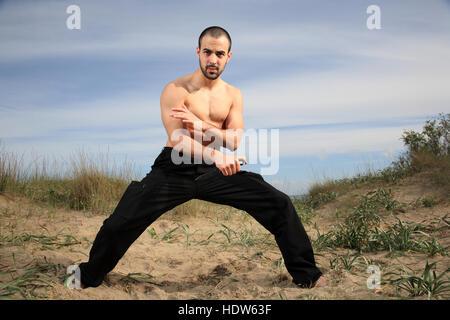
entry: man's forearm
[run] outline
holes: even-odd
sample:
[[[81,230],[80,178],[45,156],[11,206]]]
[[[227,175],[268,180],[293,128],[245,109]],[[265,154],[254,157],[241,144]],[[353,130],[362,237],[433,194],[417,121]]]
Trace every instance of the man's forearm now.
[[[204,120],[202,128],[203,132],[210,130],[213,136],[215,137],[219,136],[221,140],[221,146],[228,149],[232,151],[236,150],[239,144],[243,129],[222,129],[215,126],[215,125],[205,121]]]
[[[207,163],[211,164],[216,162],[215,157],[220,151],[207,145],[204,145],[187,135],[182,135],[181,140],[174,145],[173,149],[184,154],[188,154],[188,155],[193,157],[194,159],[203,160]]]

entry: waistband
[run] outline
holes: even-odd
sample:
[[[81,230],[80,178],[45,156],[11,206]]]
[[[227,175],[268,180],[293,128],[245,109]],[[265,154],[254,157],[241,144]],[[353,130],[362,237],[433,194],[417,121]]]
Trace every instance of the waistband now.
[[[202,159],[201,163],[194,163],[194,157],[190,154],[189,160],[185,162],[183,158],[180,164],[177,164],[172,161],[172,155],[173,147],[165,146],[155,160],[152,166],[152,170],[155,167],[162,167],[167,168],[167,167],[180,169],[185,168],[190,168],[200,166],[215,167],[215,164],[208,164]],[[179,157],[182,158],[183,154],[182,152],[178,152]]]

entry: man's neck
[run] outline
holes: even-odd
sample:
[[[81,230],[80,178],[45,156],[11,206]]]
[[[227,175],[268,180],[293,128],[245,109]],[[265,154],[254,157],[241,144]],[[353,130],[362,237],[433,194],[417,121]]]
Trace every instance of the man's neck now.
[[[193,81],[195,85],[201,88],[212,89],[220,85],[221,81],[220,76],[216,79],[212,80],[205,77],[200,68],[198,68],[193,74]]]

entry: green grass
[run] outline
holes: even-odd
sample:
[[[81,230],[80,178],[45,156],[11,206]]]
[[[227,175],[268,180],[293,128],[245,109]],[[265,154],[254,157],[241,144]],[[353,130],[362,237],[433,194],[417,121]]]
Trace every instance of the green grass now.
[[[422,200],[422,204],[424,207],[431,208],[435,206],[436,202],[436,200],[432,198],[423,198]]]
[[[447,256],[448,254],[447,248],[442,247],[435,238],[428,233],[436,229],[436,226],[402,222],[399,218],[395,217],[397,222],[384,230],[381,226],[382,217],[403,204],[394,199],[390,189],[381,189],[370,191],[361,197],[353,212],[345,218],[344,222],[337,224],[331,231],[321,234],[316,225],[314,226],[317,236],[312,241],[313,248],[317,250],[322,250],[326,248],[344,248],[370,252],[384,250],[390,253],[399,252],[406,252],[410,251],[424,253],[430,256],[438,255]],[[448,219],[445,217],[438,222],[444,224],[443,228],[448,227]]]
[[[247,227],[246,225],[242,225],[239,230],[234,230],[229,226],[228,226],[223,223],[218,223],[217,225],[223,228],[214,234],[219,236],[219,240],[213,241],[220,246],[225,248],[229,246],[239,246],[246,250],[252,247],[264,247],[264,248],[276,246],[276,244],[273,235],[268,232],[260,232],[251,228]],[[208,239],[212,237],[211,234]]]
[[[425,296],[429,299],[436,299],[441,298],[446,299],[450,299],[450,282],[449,277],[450,267],[440,274],[437,274],[435,270],[431,270],[436,267],[436,262],[429,264],[427,260],[423,273],[417,276],[414,272],[410,272],[402,269],[385,274],[385,277],[389,278],[383,282],[393,285],[396,289],[397,293],[406,292],[411,297],[416,297]]]
[[[18,234],[11,233],[10,235],[6,235],[0,234],[0,245],[5,247],[8,246],[22,246],[28,243],[38,243],[41,245],[41,249],[43,250],[47,249],[51,250],[82,243],[72,235],[67,233],[62,233],[61,231],[54,235],[42,235],[31,234],[27,232],[22,232]]]
[[[438,243],[435,238],[420,230],[422,227],[414,223],[405,223],[397,218],[397,222],[385,231],[381,228],[377,228],[374,238],[377,243],[373,245],[379,250],[386,250],[390,252],[395,251],[413,251],[428,254],[429,256],[433,256],[437,254],[444,256],[448,255],[447,250]]]
[[[191,236],[195,234],[198,231],[191,232],[189,227],[187,224],[179,223],[178,224],[178,225],[185,236],[186,238],[186,247],[189,247],[191,244]]]
[[[65,276],[65,270],[62,265],[50,263],[44,259],[44,261],[40,261],[34,260],[20,268],[8,269],[5,267],[0,267],[0,273],[3,275],[9,275],[11,279],[0,284],[0,299],[15,299],[18,293],[23,299],[37,299],[48,298],[49,294],[48,290],[56,283],[63,281]]]
[[[309,199],[305,199],[293,198],[291,200],[296,211],[299,217],[303,224],[308,225],[311,221],[312,219],[315,215],[315,211],[310,202]]]
[[[397,204],[392,198],[392,193],[383,189],[379,189],[377,190],[368,192],[362,196],[358,204],[352,213],[348,216],[346,218],[344,223],[339,223],[335,230],[331,231],[328,237],[332,242],[332,246],[340,247],[359,250],[370,249],[372,238],[373,229],[377,228],[380,224],[381,220],[380,213],[383,210],[392,210]]]
[[[335,270],[343,269],[347,271],[352,274],[355,274],[355,269],[360,269],[364,268],[364,271],[367,266],[372,264],[372,261],[368,258],[364,256],[357,252],[353,253],[348,252],[344,255],[337,255],[329,259],[330,269]]]
[[[166,231],[164,231],[162,237],[161,236],[161,241],[165,241],[169,243],[174,243],[174,242],[180,235],[175,232],[181,227],[179,226],[176,227],[170,230]]]
[[[311,237],[310,241],[315,252],[316,251],[321,251],[328,248],[332,248],[335,246],[334,241],[334,236],[335,236],[334,232],[329,232],[321,233],[317,225],[318,224],[314,224],[313,229],[314,229],[316,233],[316,237]]]
[[[139,284],[146,283],[155,285],[159,286],[163,286],[162,284],[152,281],[155,277],[149,274],[145,273],[128,273],[128,274],[124,276],[119,280],[122,282],[126,284],[130,283],[135,284]]]

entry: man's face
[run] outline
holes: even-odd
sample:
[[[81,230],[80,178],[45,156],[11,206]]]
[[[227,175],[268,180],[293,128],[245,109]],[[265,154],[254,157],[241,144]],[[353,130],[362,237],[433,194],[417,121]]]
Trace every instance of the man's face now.
[[[215,80],[220,76],[224,69],[228,61],[231,56],[232,52],[228,52],[229,44],[228,39],[224,36],[217,38],[212,37],[209,35],[205,35],[202,39],[200,48],[197,47],[197,53],[199,60],[200,68],[205,77],[211,80]]]

